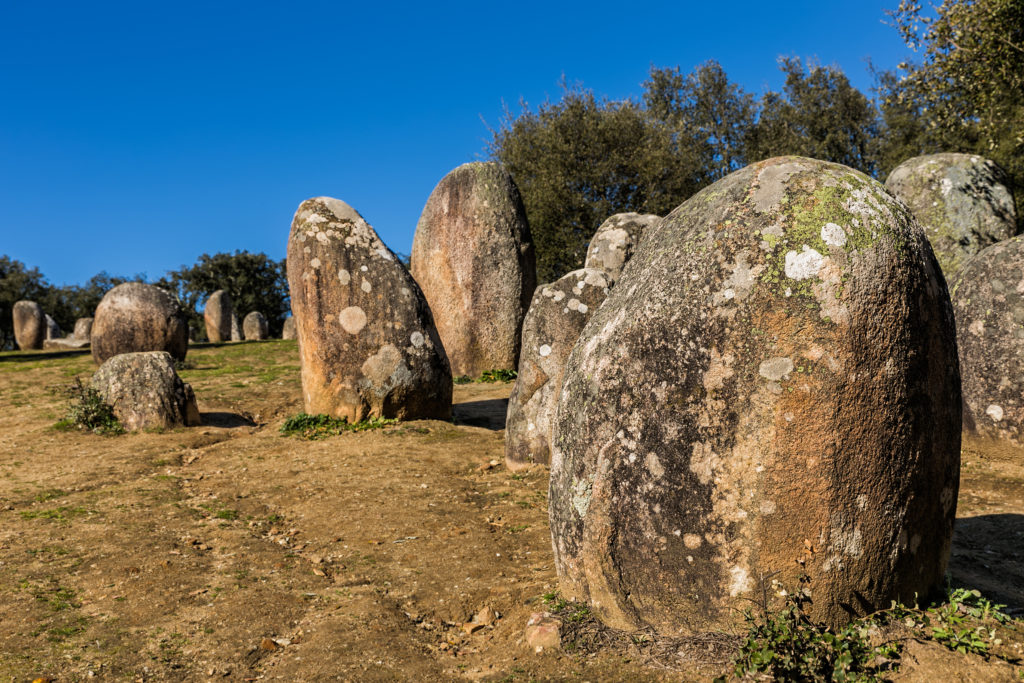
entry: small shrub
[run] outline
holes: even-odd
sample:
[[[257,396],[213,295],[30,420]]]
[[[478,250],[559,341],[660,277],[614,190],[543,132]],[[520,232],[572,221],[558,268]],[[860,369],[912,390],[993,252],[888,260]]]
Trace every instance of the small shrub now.
[[[55,424],[56,428],[66,430],[76,429],[88,431],[102,435],[112,435],[121,434],[124,430],[114,414],[112,406],[105,402],[100,393],[91,387],[84,385],[79,377],[62,391],[68,401],[65,417]]]
[[[463,375],[453,378],[453,383],[457,385],[473,383],[474,380],[468,375]]]
[[[314,440],[325,438],[347,432],[356,432],[382,428],[390,425],[397,424],[398,419],[380,418],[370,418],[353,423],[349,423],[346,418],[336,418],[326,415],[312,415],[301,413],[288,419],[279,430],[282,434],[288,436],[298,436],[305,439]]]
[[[517,370],[499,369],[493,369],[484,372],[478,381],[484,383],[507,382],[514,381],[517,377]]]

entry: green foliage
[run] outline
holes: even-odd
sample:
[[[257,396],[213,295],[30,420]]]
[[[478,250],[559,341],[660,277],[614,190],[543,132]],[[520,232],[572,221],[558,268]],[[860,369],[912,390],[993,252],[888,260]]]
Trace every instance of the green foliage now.
[[[812,622],[804,610],[810,598],[805,588],[794,594],[788,593],[773,581],[773,587],[784,600],[782,608],[775,612],[765,612],[760,620],[747,611],[748,633],[734,664],[734,673],[737,678],[764,675],[774,680],[797,681],[876,681],[893,668],[900,648],[892,642],[873,647],[869,635],[876,625],[871,619],[857,621],[838,631]],[[715,680],[725,681],[724,677]]]
[[[63,390],[68,402],[65,417],[54,425],[59,429],[75,429],[87,431],[102,435],[115,435],[124,433],[124,430],[114,414],[113,409],[103,398],[97,390],[83,384],[80,378],[75,378],[74,382]]]
[[[565,621],[572,622],[580,622],[591,616],[591,610],[587,605],[564,599],[557,591],[551,591],[540,596],[542,602],[547,609],[556,614]]]
[[[397,419],[374,417],[350,424],[346,418],[335,418],[324,414],[314,415],[301,413],[286,420],[280,429],[280,433],[289,436],[297,436],[309,440],[321,439],[347,432],[357,432],[383,428],[390,425],[397,424]]]
[[[925,627],[930,627],[930,634],[933,639],[954,651],[984,655],[989,653],[991,643],[995,640],[995,632],[982,623],[990,619],[1000,623],[1006,623],[1011,619],[1001,611],[1006,605],[996,604],[983,597],[979,591],[961,588],[949,591],[946,602],[929,608],[924,612],[916,612],[918,622]]]
[[[897,71],[880,74],[878,87],[880,106],[886,126],[881,153],[884,173],[910,156],[938,151],[976,153],[996,161],[1011,176],[1017,207],[1024,206],[1024,4],[1017,0],[946,0],[924,13],[920,2],[902,0],[889,17],[907,45],[920,55],[920,61],[900,64]],[[1019,212],[1018,223],[1024,226],[1024,212]]]
[[[517,370],[499,369],[491,369],[483,372],[478,382],[486,383],[507,382],[514,381],[517,377]]]
[[[286,317],[290,310],[285,260],[275,261],[264,254],[238,251],[232,253],[202,254],[195,264],[171,271],[157,283],[167,288],[177,295],[190,317],[190,325],[195,339],[205,339],[205,326],[199,308],[219,288],[229,293],[240,322],[249,312],[259,311],[267,318],[270,336],[279,338]]]
[[[759,122],[749,130],[745,156],[750,162],[781,155],[797,155],[844,164],[872,175],[876,168],[874,145],[879,132],[878,113],[872,102],[862,93],[851,85],[843,72],[838,68],[813,65],[806,69],[799,58],[782,58],[779,66],[786,76],[782,93],[768,92],[761,98]]]

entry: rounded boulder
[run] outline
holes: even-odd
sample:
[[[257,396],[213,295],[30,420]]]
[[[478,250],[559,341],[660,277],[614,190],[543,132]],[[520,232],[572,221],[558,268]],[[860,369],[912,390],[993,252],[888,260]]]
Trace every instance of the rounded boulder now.
[[[605,271],[613,282],[618,279],[626,263],[632,256],[643,235],[654,230],[661,221],[661,217],[653,214],[623,213],[611,216],[599,227],[588,246],[584,268],[593,268]]]
[[[565,363],[585,324],[603,302],[612,283],[610,276],[601,269],[581,269],[569,273],[553,283],[540,285],[535,292],[523,325],[521,352],[517,379],[509,400],[506,420],[505,439],[506,465],[513,470],[521,469],[531,464],[549,465],[550,461],[551,430],[558,401]]]
[[[94,361],[99,364],[118,354],[149,351],[165,351],[178,361],[184,360],[188,347],[188,329],[187,318],[175,297],[168,292],[155,286],[138,282],[130,282],[118,285],[107,292],[96,309],[91,336],[91,350]]]
[[[243,319],[243,332],[245,340],[264,340],[268,338],[268,323],[264,315],[258,311],[252,311]]]
[[[915,157],[903,162],[892,171],[885,182],[886,188],[909,207],[925,231],[947,280],[952,279],[968,258],[989,246],[1017,234],[1016,211],[1006,173],[993,162],[973,154],[944,153]]]
[[[33,301],[22,300],[15,303],[12,310],[12,318],[15,340],[20,350],[27,350],[41,349],[47,334],[47,326],[44,314],[40,305]]]
[[[979,435],[1005,440],[1018,445],[1024,442],[1024,236],[1018,236],[986,248],[967,262],[950,284],[957,325],[957,335],[963,390],[963,425],[965,430]]]
[[[521,197],[510,175],[496,162],[474,162],[459,166],[441,180],[428,198],[415,232],[411,257],[412,275],[422,289],[431,309],[454,375],[476,377],[489,370],[517,368],[521,327],[536,283],[534,249]]]
[[[89,341],[93,322],[93,317],[84,317],[76,320],[72,335],[73,339]]]
[[[450,419],[453,384],[450,367],[425,298],[413,278],[360,214],[344,202],[327,196],[304,201],[295,213],[287,246],[287,273],[299,347],[305,411],[310,414],[327,414],[354,422],[371,417],[410,419]]]
[[[768,159],[731,174],[685,201],[639,248],[604,303],[588,323],[567,362],[554,430],[549,502],[556,566],[563,595],[589,601],[596,615],[615,627],[649,626],[663,633],[697,632],[740,627],[744,610],[776,581],[791,590],[807,589],[812,597],[810,618],[835,626],[899,600],[923,599],[942,587],[950,546],[959,483],[960,389],[952,311],[946,287],[926,238],[911,214],[876,181],[845,166],[796,157]]]
[[[207,337],[210,342],[218,343],[232,341],[232,324],[234,313],[233,304],[230,294],[224,290],[217,290],[211,294],[206,303],[203,314]]]
[[[190,385],[183,382],[174,370],[174,359],[167,352],[135,352],[120,354],[112,357],[102,364],[92,378],[91,385],[113,409],[115,415],[127,431],[200,425],[200,417],[194,393]]]
[[[282,339],[287,340],[293,340],[297,338],[294,316],[288,316],[283,323],[282,334]]]

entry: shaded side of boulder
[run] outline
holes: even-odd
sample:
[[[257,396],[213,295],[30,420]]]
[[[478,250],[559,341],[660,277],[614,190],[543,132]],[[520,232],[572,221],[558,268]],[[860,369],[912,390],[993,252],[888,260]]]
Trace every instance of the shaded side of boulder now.
[[[521,197],[510,175],[499,164],[474,162],[459,166],[441,180],[428,198],[416,229],[412,249],[412,274],[427,298],[454,374],[477,377],[487,370],[517,368],[521,328],[536,282],[534,248]]]
[[[596,615],[616,627],[650,626],[663,633],[696,632],[740,627],[743,611],[762,596],[768,576],[795,590],[808,575],[812,618],[835,626],[896,601],[920,600],[943,588],[958,494],[961,408],[953,315],[945,283],[923,231],[905,207],[868,176],[841,165],[785,156],[749,166],[700,191],[670,214],[651,238],[643,241],[606,300],[589,321],[567,362],[555,425],[549,500],[555,559],[562,593],[589,601]]]
[[[88,341],[90,338],[93,321],[93,317],[84,317],[76,320],[72,335],[72,338],[79,340],[84,340]]]
[[[950,284],[956,318],[960,368],[963,384],[963,426],[966,431],[1007,441],[1017,445],[1024,443],[1024,236],[1018,236],[986,248],[968,261]]]
[[[148,351],[165,351],[177,360],[184,360],[188,347],[188,328],[187,319],[176,298],[168,292],[155,286],[138,282],[129,282],[118,285],[107,292],[96,309],[91,336],[91,348],[94,361],[100,364],[117,354]]]
[[[44,314],[39,304],[33,301],[22,300],[15,303],[12,310],[12,318],[15,340],[19,349],[26,350],[41,349],[46,338],[47,328]]]
[[[924,229],[947,280],[952,279],[968,258],[989,246],[1017,234],[1016,209],[1006,173],[994,162],[972,154],[944,153],[915,157],[904,162],[895,168],[885,181],[886,188],[909,207]]]
[[[231,312],[231,322],[230,341],[239,341],[243,340],[242,327],[236,312]]]
[[[49,314],[45,314],[46,334],[45,339],[58,339],[62,337],[62,332],[58,324]]]
[[[610,217],[597,229],[588,246],[585,263],[585,268],[599,269],[605,271],[613,282],[618,279],[626,263],[631,257],[644,234],[654,230],[661,221],[661,217],[653,214],[621,213]]]
[[[243,321],[243,332],[245,340],[265,340],[268,336],[268,323],[264,315],[260,312],[256,311],[252,311],[246,315]]]
[[[411,276],[365,220],[351,207],[336,198],[320,197],[302,202],[294,217],[287,247],[287,273],[300,353],[305,412],[330,415],[356,421],[371,417],[451,419],[452,373],[425,298]]]
[[[126,430],[131,431],[200,425],[200,417],[194,393],[190,385],[182,381],[174,369],[174,359],[167,352],[136,352],[116,355],[102,364],[92,378],[91,385],[111,405],[116,416]]]
[[[230,294],[224,290],[216,290],[207,300],[204,310],[204,320],[207,337],[210,342],[219,343],[232,340],[232,325],[235,320],[234,315],[233,303]]]
[[[293,340],[297,338],[295,322],[294,316],[289,316],[284,320],[282,331],[282,339],[287,340]]]
[[[509,401],[506,421],[505,442],[506,463],[512,471],[534,463],[548,465],[550,461],[551,430],[559,396],[565,363],[584,326],[607,296],[612,280],[602,269],[580,269],[569,273],[553,283],[542,285],[537,288],[523,325],[521,352],[517,380]]]

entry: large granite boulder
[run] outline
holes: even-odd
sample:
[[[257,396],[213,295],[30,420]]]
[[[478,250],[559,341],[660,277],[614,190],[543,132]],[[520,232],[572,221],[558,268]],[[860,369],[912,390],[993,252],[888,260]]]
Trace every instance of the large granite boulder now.
[[[343,201],[320,196],[301,203],[294,217],[287,247],[287,274],[299,345],[305,412],[312,414],[325,414],[357,421],[370,417],[450,419],[452,388],[451,370],[425,298],[409,273],[361,215]]]
[[[924,229],[947,280],[954,276],[968,258],[990,245],[1017,234],[1016,213],[1013,197],[1007,187],[1009,181],[1004,171],[993,162],[976,155],[952,153],[943,153],[916,157],[903,162],[892,171],[885,182],[886,188],[908,206]]]
[[[474,162],[459,166],[441,180],[428,198],[415,232],[411,257],[412,273],[428,301],[454,374],[477,377],[487,370],[517,368],[521,326],[536,283],[534,249],[520,195],[510,175],[496,162]]]
[[[183,382],[176,373],[172,356],[165,352],[135,352],[116,355],[104,362],[93,376],[91,385],[113,409],[115,415],[126,430],[130,431],[200,425],[200,417],[194,393],[190,385]]]
[[[89,341],[93,322],[93,317],[84,317],[76,320],[72,335],[72,339]]]
[[[1024,236],[1018,236],[986,248],[966,262],[959,273],[950,283],[957,326],[957,335],[963,390],[963,425],[965,430],[984,436],[998,438],[1018,445],[1024,443]]]
[[[188,326],[186,317],[176,298],[168,292],[152,285],[138,282],[129,282],[118,285],[107,292],[96,309],[91,336],[91,350],[94,361],[99,364],[118,354],[148,351],[165,351],[177,360],[184,360],[188,347]]]
[[[506,420],[505,439],[506,465],[513,470],[521,469],[531,464],[549,465],[550,461],[551,430],[558,402],[565,363],[585,324],[603,302],[612,283],[611,277],[601,269],[580,269],[569,273],[553,283],[540,285],[535,292],[523,325],[521,349],[517,380],[509,401]]]
[[[897,600],[922,600],[943,586],[958,493],[961,403],[953,315],[945,283],[923,232],[911,214],[875,180],[844,166],[796,157],[781,157],[751,165],[699,192],[666,217],[652,238],[644,240],[606,300],[585,327],[567,362],[554,432],[549,504],[556,563],[563,595],[588,600],[600,619],[619,627],[650,626],[666,634],[738,627],[747,606],[760,600],[771,579],[798,590],[800,574],[809,576],[810,617],[835,626]]]
[[[264,340],[268,338],[268,322],[263,314],[258,311],[252,311],[246,315],[243,321],[243,332],[245,340]]]
[[[12,321],[16,344],[20,350],[41,349],[46,338],[47,328],[44,314],[40,305],[33,301],[22,300],[15,303],[12,310]]]
[[[49,340],[52,339],[58,339],[62,337],[62,332],[59,325],[49,314],[45,314],[45,322],[46,328],[45,339]]]
[[[207,337],[210,342],[219,343],[232,340],[232,325],[234,318],[233,302],[229,293],[224,290],[217,290],[209,296],[204,309],[204,320]]]
[[[282,334],[282,339],[287,340],[295,340],[297,336],[294,316],[288,316],[283,323]]]
[[[644,234],[653,231],[661,221],[661,217],[653,214],[623,213],[611,216],[599,227],[588,246],[585,262],[585,268],[601,269],[607,273],[613,282],[618,279],[626,263],[631,257]]]

